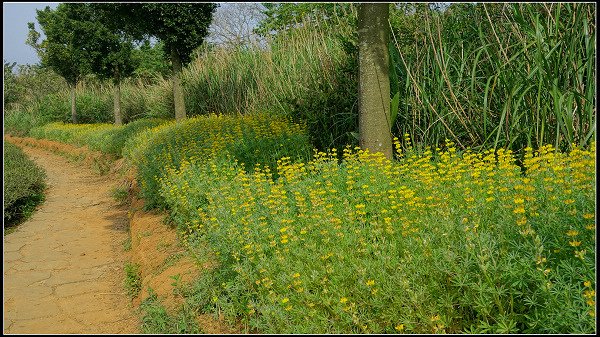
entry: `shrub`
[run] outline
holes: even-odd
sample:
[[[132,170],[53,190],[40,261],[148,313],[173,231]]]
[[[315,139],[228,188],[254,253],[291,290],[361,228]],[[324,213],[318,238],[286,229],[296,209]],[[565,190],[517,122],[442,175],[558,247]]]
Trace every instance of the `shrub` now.
[[[38,204],[43,201],[45,185],[45,172],[29,159],[22,150],[15,145],[4,141],[4,177],[3,194],[4,192],[3,204],[4,222],[8,225],[12,225],[27,218],[33,211]]]
[[[298,159],[307,158],[310,153],[308,139],[300,125],[291,123],[283,117],[275,117],[264,114],[251,114],[240,117],[221,115],[191,118],[178,123],[167,123],[141,133],[136,137],[128,140],[122,154],[136,167],[142,194],[148,207],[164,206],[159,193],[159,182],[170,169],[177,169],[183,163],[204,162],[210,158],[229,158],[245,165],[251,170],[255,164],[259,163],[275,167],[277,158],[288,156]]]
[[[4,111],[4,132],[10,134],[14,136],[27,136],[32,128],[37,127],[49,122],[48,120],[44,120],[43,117],[36,115],[26,111],[18,110],[11,111]]]

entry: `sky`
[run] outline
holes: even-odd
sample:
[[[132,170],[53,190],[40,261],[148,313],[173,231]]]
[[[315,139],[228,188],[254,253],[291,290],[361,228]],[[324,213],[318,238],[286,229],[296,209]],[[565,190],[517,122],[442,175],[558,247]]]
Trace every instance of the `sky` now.
[[[3,60],[11,63],[14,62],[18,64],[35,64],[39,62],[39,58],[33,48],[25,44],[28,33],[27,22],[34,22],[36,25],[36,31],[42,32],[36,20],[36,9],[42,9],[48,6],[55,9],[58,3],[41,2],[33,3],[9,3],[3,2]],[[41,40],[45,37],[42,35]]]

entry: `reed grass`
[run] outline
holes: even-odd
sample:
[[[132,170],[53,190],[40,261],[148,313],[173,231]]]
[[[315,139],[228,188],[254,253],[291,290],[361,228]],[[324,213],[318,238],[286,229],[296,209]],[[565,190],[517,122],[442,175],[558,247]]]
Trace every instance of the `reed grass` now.
[[[434,146],[441,144],[445,138],[452,139],[461,147],[490,148],[503,147],[518,151],[528,146],[537,147],[550,143],[563,150],[571,148],[572,144],[586,145],[596,137],[595,87],[595,9],[593,4],[558,3],[554,4],[522,3],[518,4],[462,4],[450,8],[444,13],[425,13],[425,32],[415,41],[412,50],[395,40],[399,63],[397,84],[401,91],[400,111],[397,126],[400,133],[409,133],[417,143]]]

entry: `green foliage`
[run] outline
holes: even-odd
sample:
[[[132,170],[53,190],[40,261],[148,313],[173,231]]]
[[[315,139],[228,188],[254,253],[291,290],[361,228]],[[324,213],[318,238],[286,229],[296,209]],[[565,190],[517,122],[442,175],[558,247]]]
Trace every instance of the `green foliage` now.
[[[6,225],[10,226],[26,219],[44,199],[45,179],[45,172],[40,168],[25,155],[22,150],[12,143],[4,142],[3,160],[4,166],[3,201],[3,220]]]
[[[176,316],[169,315],[164,307],[160,302],[155,292],[149,289],[150,296],[142,302],[140,306],[144,314],[141,328],[143,333],[150,334],[195,334],[202,333],[195,318],[194,312],[189,310],[186,306],[182,307]]]
[[[54,11],[48,6],[43,10],[37,10],[37,20],[47,39],[39,43],[37,42],[40,35],[35,29],[34,23],[29,23],[28,26],[30,31],[29,36],[28,43],[37,51],[43,65],[49,67],[65,79],[70,86],[75,86],[79,81],[83,75],[89,71],[89,54],[84,50],[79,48],[78,41],[80,37],[85,35],[85,26],[79,22],[70,18],[71,8],[68,4],[59,4]]]
[[[3,102],[5,107],[18,101],[18,97],[16,85],[16,77],[15,70],[16,62],[9,63],[4,60],[3,67],[3,94],[4,92]]]
[[[165,59],[163,50],[164,48],[164,42],[159,41],[152,46],[149,41],[145,40],[136,48],[132,52],[132,56],[135,60],[136,64],[138,65],[134,71],[134,76],[145,81],[143,82],[154,83],[157,79],[168,76],[170,72],[169,64]]]
[[[14,65],[5,64],[4,99],[5,106],[4,107],[5,111],[17,111],[15,110],[25,111],[33,104],[40,101],[43,97],[49,94],[55,94],[67,90],[66,82],[58,75],[48,68],[44,68],[38,65],[20,65],[15,69]]]
[[[125,276],[124,285],[127,293],[129,297],[133,298],[137,296],[141,290],[142,283],[141,282],[141,277],[139,268],[138,264],[127,262],[124,267]]]
[[[306,24],[328,25],[332,27],[337,25],[344,24],[355,20],[356,14],[356,6],[351,3],[263,3],[265,18],[261,20],[255,30],[259,34],[264,36],[276,33],[277,34],[295,29],[299,26]]]
[[[419,146],[442,144],[445,138],[453,139],[461,148],[469,146],[477,148],[504,147],[519,151],[528,145],[535,146],[550,142],[564,150],[572,142],[583,144],[595,139],[595,45],[594,8],[586,4],[563,4],[555,6],[540,4],[465,4],[451,4],[444,10],[433,10],[424,4],[404,4],[391,6],[392,46],[391,98],[397,97],[397,119],[392,132],[397,135],[409,133]],[[335,4],[339,24],[334,25],[328,20],[304,20],[296,29],[279,29],[266,49],[250,48],[235,50],[201,49],[197,60],[193,60],[182,76],[188,115],[204,115],[210,113],[244,113],[261,111],[292,116],[295,121],[306,123],[313,146],[321,150],[353,143],[357,131],[356,66],[356,41],[353,10],[343,15],[342,4]],[[170,118],[174,108],[171,82],[157,76],[151,85],[130,79],[123,86],[123,115],[126,122],[145,117]],[[31,116],[13,120],[39,120],[68,121],[68,97],[65,92],[51,98],[35,92],[57,93],[49,89],[66,87],[38,70],[39,80],[25,76],[18,92],[28,92],[31,99],[17,100],[22,110],[31,112]],[[111,122],[111,86],[101,90],[86,85],[77,95],[92,91],[81,108],[91,107],[85,122]],[[298,4],[307,7],[325,5],[323,16],[317,9],[304,11],[311,17],[327,17],[332,4]],[[158,46],[154,46],[150,59],[157,60]],[[298,13],[297,21],[304,16]],[[291,4],[285,4],[293,12]]]
[[[137,40],[141,40],[145,37],[154,37],[163,43],[166,54],[170,57],[173,50],[177,53],[181,61],[185,65],[191,61],[192,51],[203,43],[204,39],[208,32],[208,28],[217,5],[213,3],[131,3],[127,4],[105,4],[96,6],[105,11],[115,26]]]
[[[210,158],[221,160],[235,160],[252,170],[256,163],[274,167],[278,158],[288,156],[300,160],[309,156],[310,148],[307,137],[300,125],[291,123],[285,118],[262,114],[251,114],[240,117],[221,115],[193,118],[181,123],[166,123],[153,129],[149,129],[126,141],[122,155],[137,168],[138,182],[147,207],[162,207],[164,204],[159,192],[160,181],[171,171],[191,162],[203,162]]]
[[[4,133],[13,135],[14,136],[24,136],[28,135],[30,130],[35,127],[40,126],[47,123],[49,121],[45,121],[35,114],[19,110],[7,111],[6,109],[4,112]]]
[[[76,48],[86,50],[89,55],[90,70],[102,79],[111,79],[117,84],[123,79],[132,75],[136,66],[132,57],[133,44],[131,39],[127,37],[119,30],[114,27],[111,23],[112,19],[110,13],[106,13],[100,5],[93,3],[68,3],[64,4],[69,8],[68,15],[69,19],[77,21],[78,25],[82,26],[81,33],[76,42]]]
[[[40,127],[33,128],[30,132],[31,137],[42,138],[72,144],[78,146],[83,146],[87,145],[91,150],[95,150],[120,157],[123,148],[126,141],[144,130],[152,128],[166,122],[165,120],[155,119],[142,119],[125,125],[119,126],[111,124],[78,124],[50,123]]]
[[[126,80],[122,86],[122,109],[123,119],[125,123],[144,118],[155,116],[170,117],[168,102],[172,102],[166,96],[170,93],[167,81],[162,81],[162,86],[158,84],[150,86],[131,80]],[[80,85],[77,89],[77,109],[80,121],[84,123],[114,123],[113,106],[113,92],[114,88],[112,84],[104,85]],[[32,115],[46,122],[70,122],[70,98],[67,91],[55,94],[48,94],[39,98],[27,107],[27,111]]]
[[[458,153],[451,142],[444,150],[417,152],[409,146],[405,151],[397,151],[398,161],[387,161],[382,155],[344,150],[344,160],[339,164],[336,152],[315,154],[315,159],[305,164],[280,159],[276,171],[256,168],[250,175],[233,162],[191,163],[171,172],[161,182],[161,192],[189,246],[215,258],[217,267],[203,274],[188,297],[198,310],[217,312],[266,333],[595,333],[595,143],[588,149],[561,153],[549,146],[526,152],[524,174],[509,150]]]
[[[265,50],[257,47],[234,50],[218,49],[211,51],[203,50],[199,58],[191,63],[182,76],[186,94],[186,104],[190,115],[200,115],[212,112],[236,112],[241,114],[265,111],[278,115],[286,115],[307,125],[314,146],[323,149],[333,146],[342,146],[354,140],[350,133],[357,125],[356,62],[336,36],[347,29],[341,25],[328,30],[313,26],[295,30],[273,40],[269,49]]]
[[[174,49],[184,65],[191,61],[192,51],[202,44],[208,32],[208,27],[211,21],[213,12],[217,9],[217,5],[213,3],[197,3],[193,4],[183,3],[174,4],[162,3],[149,3],[136,6],[138,7],[132,12],[140,19],[137,23],[145,33],[158,38],[164,43],[164,49],[169,53]]]
[[[595,138],[595,75],[594,71],[595,7],[590,4],[561,4],[553,6],[539,3],[517,4],[483,4],[459,3],[450,5],[445,11],[434,11],[419,7],[396,13],[391,18],[398,54],[394,61],[400,98],[396,133],[410,133],[415,142],[438,147],[448,137],[464,148],[468,146],[481,148],[504,147],[519,151],[528,146],[540,146],[549,142],[565,151],[572,143],[586,144]]]

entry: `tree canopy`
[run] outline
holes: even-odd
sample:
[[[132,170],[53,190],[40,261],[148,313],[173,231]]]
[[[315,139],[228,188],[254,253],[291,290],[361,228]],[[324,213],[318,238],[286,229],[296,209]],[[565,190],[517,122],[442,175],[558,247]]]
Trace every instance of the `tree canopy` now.
[[[35,29],[34,23],[28,22],[29,32],[27,43],[37,51],[43,66],[51,68],[65,79],[70,86],[75,86],[82,76],[90,71],[89,54],[86,49],[81,49],[77,39],[84,34],[86,27],[76,20],[73,20],[70,16],[71,8],[65,4],[59,4],[54,11],[48,6],[43,10],[37,10],[37,20],[47,39],[38,43],[40,35]]]
[[[99,8],[103,9],[105,14],[110,16],[114,26],[133,38],[139,41],[153,37],[163,43],[165,54],[170,58],[173,69],[173,88],[175,111],[175,116],[177,120],[185,119],[186,115],[184,98],[179,76],[183,67],[191,61],[193,51],[203,43],[205,38],[208,34],[208,28],[212,20],[212,16],[218,5],[213,3],[126,3],[124,4],[98,4]]]

